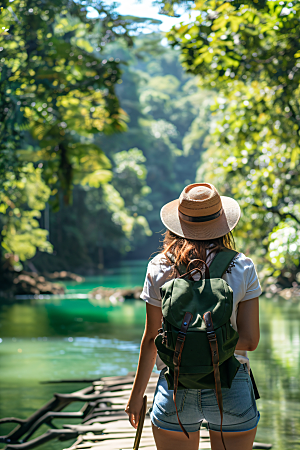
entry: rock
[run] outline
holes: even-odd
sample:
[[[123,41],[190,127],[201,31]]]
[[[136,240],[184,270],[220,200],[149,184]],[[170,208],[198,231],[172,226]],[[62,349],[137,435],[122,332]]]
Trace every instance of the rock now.
[[[270,292],[272,293],[276,293],[278,292],[278,288],[275,284],[271,284],[269,287]]]
[[[296,287],[282,289],[279,293],[279,295],[287,300],[289,300],[293,298],[294,297],[299,297],[300,295],[300,287],[299,285]]]
[[[293,287],[283,287],[278,282],[277,284],[275,279],[270,277],[265,281],[272,281],[272,283],[270,284],[265,283],[264,288],[265,288],[264,293],[267,298],[272,298],[276,296],[280,296],[286,300],[294,300],[292,299],[300,296],[300,286],[298,283],[294,282],[292,286]]]
[[[40,275],[36,272],[32,272],[22,271],[22,273],[27,275],[35,279],[37,279],[39,276]]]
[[[68,271],[56,271],[52,273],[46,273],[44,274],[47,279],[52,279],[66,281],[75,281],[79,283],[83,282],[84,280],[84,278],[78,275]]]
[[[37,278],[38,282],[43,282],[41,283],[46,282],[45,278],[42,276],[40,276]]]
[[[65,290],[63,286],[57,283],[54,283],[53,280],[57,280],[82,282],[85,280],[80,276],[67,271],[59,271],[52,273],[48,273],[40,274],[36,271],[30,272],[23,270],[21,272],[17,272],[9,265],[2,274],[2,278],[0,284],[1,288],[0,295],[6,298],[13,298],[17,296],[52,295],[57,295],[64,294]]]
[[[29,272],[25,271],[17,272],[9,268],[3,275],[3,283],[1,283],[1,297],[12,298],[16,296],[31,296],[45,294],[64,294],[64,287],[56,283],[48,281],[44,277],[40,275],[35,272]]]
[[[110,288],[98,287],[89,293],[89,296],[97,300],[108,300],[111,304],[116,304],[119,302],[123,302],[127,300],[135,300],[139,299],[142,291],[142,287],[126,288],[120,289],[122,288],[114,288],[116,289]]]

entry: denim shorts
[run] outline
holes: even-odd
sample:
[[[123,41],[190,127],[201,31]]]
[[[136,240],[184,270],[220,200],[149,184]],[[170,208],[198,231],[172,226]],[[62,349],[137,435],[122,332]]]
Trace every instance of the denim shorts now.
[[[242,364],[233,380],[231,388],[222,388],[223,404],[223,421],[222,430],[225,432],[238,432],[250,430],[257,426],[260,416],[257,410],[252,384],[246,364]],[[209,429],[215,431],[220,431],[220,413],[214,389],[188,389],[177,391],[176,401],[179,417],[187,432],[194,432],[199,430],[203,420],[207,420]],[[164,374],[166,369],[163,369],[160,374],[154,397],[153,406],[150,414],[152,423],[159,428],[171,431],[182,431],[178,422],[173,397],[173,390],[168,390],[168,386]]]

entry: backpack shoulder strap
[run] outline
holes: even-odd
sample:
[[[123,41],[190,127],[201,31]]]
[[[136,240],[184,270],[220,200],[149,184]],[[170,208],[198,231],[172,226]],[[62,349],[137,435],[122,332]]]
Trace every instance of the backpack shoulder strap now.
[[[235,250],[225,249],[217,253],[209,267],[210,275],[211,278],[221,278],[229,266],[232,261],[238,254]]]
[[[229,249],[225,249],[217,253],[209,267],[210,277],[213,278],[221,278],[229,266],[231,262],[239,252]],[[184,264],[180,264],[175,266],[176,268],[180,275],[182,275],[186,273],[187,268]],[[168,252],[166,256],[171,262],[175,265],[175,258],[172,253]]]
[[[167,257],[175,266],[180,275],[182,275],[186,273],[187,268],[184,264],[176,265],[175,264],[175,258],[173,254],[169,252],[166,255]]]

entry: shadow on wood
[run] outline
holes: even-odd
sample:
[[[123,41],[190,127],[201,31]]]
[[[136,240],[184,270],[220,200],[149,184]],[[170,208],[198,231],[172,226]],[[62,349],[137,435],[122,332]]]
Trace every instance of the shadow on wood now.
[[[18,424],[9,434],[0,437],[0,443],[6,444],[5,450],[29,450],[55,439],[60,441],[75,440],[74,444],[66,450],[107,450],[132,449],[136,430],[130,426],[127,415],[124,411],[134,379],[134,372],[125,376],[107,377],[94,381],[91,386],[69,394],[54,394],[53,399],[25,420],[13,417],[0,419],[0,424],[9,423]],[[155,450],[155,445],[152,433],[149,414],[147,414],[139,448],[146,450]],[[158,374],[152,374],[147,387],[146,393],[148,400],[147,409],[152,405]],[[198,449],[210,449],[209,434],[208,429],[202,429],[201,434],[201,441]],[[60,430],[52,423],[56,419],[80,419],[80,424],[65,424]],[[77,412],[64,412],[63,409],[74,402],[82,402],[84,406]],[[32,438],[44,423],[51,429],[38,437]],[[253,449],[269,449],[273,446],[269,444],[254,443]],[[91,380],[75,380],[85,382]]]

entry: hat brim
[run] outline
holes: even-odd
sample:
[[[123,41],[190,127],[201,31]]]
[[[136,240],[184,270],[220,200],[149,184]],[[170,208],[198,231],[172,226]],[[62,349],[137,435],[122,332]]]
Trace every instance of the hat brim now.
[[[239,205],[236,200],[225,196],[221,196],[222,208],[222,214],[217,218],[213,220],[205,222],[186,222],[178,216],[179,199],[177,199],[164,205],[161,210],[161,219],[166,228],[177,235],[188,239],[201,240],[208,240],[217,238],[225,235],[235,228],[240,218],[241,212]]]

